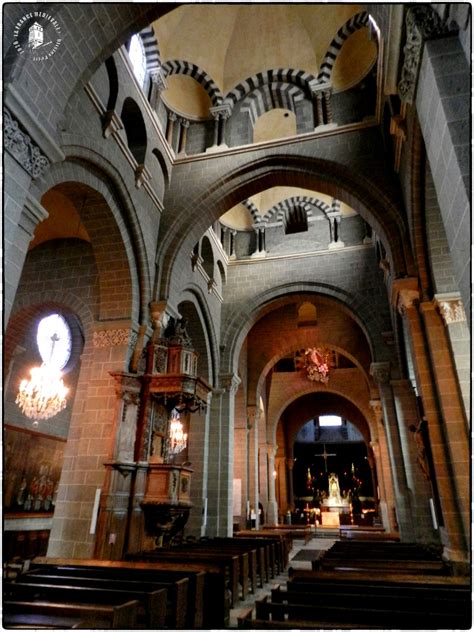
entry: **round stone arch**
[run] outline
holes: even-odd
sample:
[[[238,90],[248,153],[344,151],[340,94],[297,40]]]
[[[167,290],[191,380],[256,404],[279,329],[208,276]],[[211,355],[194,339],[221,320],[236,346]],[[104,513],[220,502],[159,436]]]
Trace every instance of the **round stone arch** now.
[[[179,293],[179,303],[177,306],[177,310],[180,315],[188,320],[188,325],[187,330],[191,340],[193,348],[199,353],[198,362],[198,374],[205,379],[209,384],[214,386],[217,384],[218,368],[218,342],[214,324],[211,313],[202,292],[201,288],[194,284],[189,284],[186,288]],[[183,304],[188,304],[193,306],[193,310],[183,309]],[[191,319],[199,319],[199,326],[193,325]],[[197,332],[198,336],[196,341],[193,336],[193,331]],[[201,360],[205,355],[205,363]],[[205,368],[202,371],[203,363]]]
[[[107,262],[108,256],[112,254],[107,245],[102,243],[106,237],[109,243],[112,232],[118,241],[119,247],[112,249],[116,264],[120,266],[121,276],[120,283],[122,308],[126,313],[114,317],[129,318],[142,324],[148,323],[148,306],[151,295],[149,274],[145,256],[145,247],[135,211],[125,186],[120,180],[113,180],[96,165],[85,161],[70,158],[62,163],[55,163],[42,177],[37,179],[31,189],[31,195],[39,200],[52,188],[67,194],[67,189],[81,191],[87,201],[87,192],[100,201],[102,212],[102,219],[108,227],[106,232],[103,224],[99,224],[99,218],[92,213],[86,223],[82,216],[87,209],[85,205],[81,208],[80,198],[77,209],[90,236],[99,271],[101,285],[110,274]],[[123,298],[128,296],[128,305],[125,310]],[[96,227],[91,230],[92,223],[97,223]]]
[[[276,410],[274,412],[270,418],[270,414],[267,415],[267,441],[275,445],[277,440],[277,427],[280,420],[286,409],[292,404],[301,398],[319,393],[330,393],[350,402],[359,412],[362,418],[366,421],[369,431],[368,441],[377,436],[377,429],[373,425],[369,407],[364,411],[359,402],[346,393],[340,391],[330,386],[318,387],[320,386],[311,385],[295,394]],[[364,429],[365,434],[364,438],[366,438],[367,434]],[[355,426],[359,429],[359,426]]]
[[[14,26],[29,10],[23,5],[10,4],[4,20],[13,27],[5,30],[5,45],[4,72],[3,76],[5,99],[19,99],[28,104],[39,123],[49,130],[53,138],[57,137],[61,118],[68,102],[75,90],[82,89],[103,62],[125,43],[130,36],[138,32],[155,20],[176,8],[176,5],[157,3],[115,4],[99,3],[88,5],[51,4],[44,10],[60,24],[63,43],[57,53],[49,58],[47,64],[39,63],[24,55],[19,55],[13,44],[14,36]],[[50,103],[50,108],[42,112],[40,102],[34,103],[31,95],[31,84],[55,86],[54,98]],[[15,95],[5,96],[14,80]],[[64,68],[74,69],[74,72],[64,73]]]
[[[355,209],[380,237],[388,256],[393,277],[398,278],[415,272],[403,217],[394,199],[385,193],[381,184],[368,178],[354,167],[323,159],[289,154],[290,148],[283,154],[269,154],[262,151],[261,157],[255,158],[256,152],[245,153],[238,157],[243,164],[226,173],[231,164],[224,159],[209,169],[209,178],[202,178],[198,184],[199,188],[193,196],[188,191],[180,193],[170,188],[165,203],[166,211],[162,218],[160,238],[160,266],[163,271],[160,291],[164,300],[183,262],[194,245],[212,224],[231,208],[249,197],[276,185],[298,187],[315,190],[339,199]]]
[[[253,302],[249,301],[244,305],[239,305],[229,318],[224,319],[222,327],[223,335],[221,343],[225,350],[222,360],[223,371],[237,371],[239,353],[246,336],[260,317],[273,310],[278,305],[294,301],[290,294],[316,294],[335,299],[342,304],[365,334],[373,358],[383,357],[389,359],[389,353],[381,334],[382,330],[382,322],[377,320],[377,316],[368,300],[362,302],[355,296],[349,295],[338,288],[318,283],[295,283],[278,286],[256,296]]]
[[[347,398],[337,393],[317,391],[303,396],[294,400],[285,410],[285,417],[287,420],[286,437],[288,442],[288,446],[291,450],[300,429],[315,416],[326,412],[330,412],[345,418],[349,420],[361,433],[365,440],[368,448],[371,439],[370,434],[370,423],[360,408]],[[308,408],[315,412],[303,421],[294,421],[299,415],[299,408]]]
[[[261,373],[255,388],[255,401],[258,401],[259,395],[262,391],[266,378],[271,370],[279,360],[287,354],[301,349],[301,345],[297,346],[293,345],[288,347],[285,351],[277,355],[274,355],[266,364],[261,372]],[[370,392],[371,384],[371,377],[355,357],[339,346],[324,342],[323,347],[335,351],[344,356],[354,363],[356,367],[362,374],[368,389],[368,393]],[[249,389],[248,398],[250,403],[252,403],[252,394]],[[250,383],[249,386],[253,386]]]

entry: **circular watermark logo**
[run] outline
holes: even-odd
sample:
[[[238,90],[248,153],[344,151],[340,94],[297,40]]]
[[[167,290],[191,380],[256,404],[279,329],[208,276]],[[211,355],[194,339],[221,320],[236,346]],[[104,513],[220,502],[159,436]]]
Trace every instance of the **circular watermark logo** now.
[[[41,11],[33,11],[26,14],[16,23],[13,34],[14,38],[13,45],[20,54],[26,54],[35,61],[43,61],[49,59],[58,49],[62,41],[61,27],[57,20],[48,13]]]

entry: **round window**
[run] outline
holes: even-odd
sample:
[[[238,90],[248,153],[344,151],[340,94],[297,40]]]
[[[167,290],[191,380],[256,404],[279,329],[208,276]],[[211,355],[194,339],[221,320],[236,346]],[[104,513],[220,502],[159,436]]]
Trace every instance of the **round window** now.
[[[52,314],[40,320],[38,327],[36,338],[39,352],[44,363],[54,367],[59,370],[63,369],[69,360],[71,353],[71,348],[72,342],[71,331],[65,319],[60,314]]]

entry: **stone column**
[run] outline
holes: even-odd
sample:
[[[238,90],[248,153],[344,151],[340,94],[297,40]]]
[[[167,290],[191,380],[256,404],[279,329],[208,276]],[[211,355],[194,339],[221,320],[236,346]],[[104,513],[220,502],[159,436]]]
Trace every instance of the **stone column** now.
[[[69,432],[48,549],[48,556],[87,558],[93,557],[96,535],[90,533],[96,490],[105,491],[101,506],[104,511],[110,508],[108,491],[113,488],[114,481],[106,480],[106,471],[104,463],[113,461],[116,454],[129,455],[128,436],[134,441],[133,432],[122,435],[121,427],[124,402],[116,394],[115,388],[116,382],[110,373],[123,372],[134,347],[135,331],[127,324],[114,322],[98,323],[90,337],[86,339],[81,359],[81,366],[72,413]],[[120,548],[123,543],[121,519],[117,522],[106,520],[98,547],[102,547],[101,555],[116,560],[123,552]],[[119,480],[126,486],[130,483],[119,473],[117,477],[116,498],[121,494]],[[127,415],[127,424],[133,424],[133,407]],[[107,470],[111,474],[118,470]]]
[[[237,230],[230,230],[230,259],[234,260],[237,258],[235,248],[235,238],[237,234]]]
[[[162,92],[168,88],[165,76],[162,68],[156,68],[151,70],[150,75],[152,86],[152,90],[150,98],[150,104],[153,109],[155,109]]]
[[[213,145],[205,151],[212,151],[218,149],[226,148],[227,146],[225,142],[225,132],[226,122],[230,117],[232,113],[232,106],[228,103],[210,107],[210,112],[213,117],[215,122],[214,129],[214,138]]]
[[[179,122],[178,147],[178,154],[186,154],[187,129],[189,128],[190,124],[189,120],[180,117]]]
[[[410,495],[407,483],[398,425],[392,390],[390,384],[390,363],[371,363],[370,371],[379,388],[381,402],[382,406],[385,431],[387,439],[397,510],[397,517],[401,540],[408,542],[415,541],[412,510],[410,500]]]
[[[392,304],[396,305],[405,320],[413,360],[417,386],[422,401],[424,418],[427,426],[428,450],[432,457],[433,466],[432,485],[441,539],[444,547],[444,556],[455,563],[464,563],[468,557],[467,544],[469,540],[469,522],[467,509],[469,496],[469,470],[468,441],[466,437],[466,426],[460,415],[459,397],[451,388],[449,355],[442,320],[431,302],[419,306],[423,315],[423,320],[418,309],[419,293],[416,279],[409,278],[395,280],[392,285]]]
[[[288,458],[285,460],[286,472],[287,490],[288,506],[287,510],[294,511],[294,497],[293,484],[293,480],[294,458]]]
[[[166,135],[166,139],[171,148],[173,148],[173,142],[174,124],[177,119],[177,115],[171,111],[167,111],[167,116]]]
[[[316,79],[309,82],[309,86],[313,102],[313,106],[314,126],[315,130],[320,128],[323,126],[329,126],[333,127],[333,117],[331,101],[332,87],[329,83],[321,83]]]
[[[256,249],[252,255],[251,254],[252,258],[261,258],[266,256],[265,247],[265,227],[258,224],[253,226],[256,236]]]
[[[457,379],[461,393],[466,421],[469,419],[470,411],[470,360],[471,338],[466,316],[460,294],[457,292],[454,293],[436,294],[434,298],[437,307],[443,320],[448,338],[455,370],[457,375]]]
[[[259,492],[259,480],[258,457],[258,432],[259,416],[260,412],[258,406],[247,406],[248,420],[249,457],[248,462],[249,469],[248,478],[248,493],[249,509],[253,508],[254,511],[258,514]]]
[[[209,436],[208,502],[208,525],[207,532],[211,537],[218,536],[230,537],[232,533],[233,522],[232,509],[233,483],[233,470],[234,456],[233,451],[235,394],[240,383],[240,378],[233,374],[220,375],[220,388],[214,390],[211,405]]]
[[[328,246],[328,249],[335,249],[342,248],[346,245],[344,243],[340,238],[340,225],[341,221],[340,202],[339,200],[333,199],[332,202],[331,211],[327,213],[327,217],[329,221],[330,225],[330,233],[331,241]]]
[[[422,544],[439,543],[439,538],[434,529],[431,513],[430,500],[432,496],[431,487],[429,480],[417,461],[421,456],[418,452],[414,433],[420,422],[415,396],[410,380],[392,380],[391,382],[397,415],[402,449],[408,486],[410,490],[411,503],[414,521],[416,540]]]
[[[192,535],[196,537],[206,536],[206,529],[207,515],[205,515],[206,506],[206,499],[208,495],[209,447],[209,434],[211,403],[212,394],[208,394],[207,413],[191,413],[188,431],[188,457],[193,471],[191,485],[191,500],[193,504],[188,521],[186,525],[186,534]]]
[[[267,444],[267,463],[268,495],[267,514],[266,523],[270,525],[278,525],[278,506],[276,501],[275,486],[275,479],[274,472],[276,472],[275,465],[275,458],[278,447],[273,444]]]
[[[375,399],[368,402],[371,408],[375,419],[373,435],[371,439],[370,446],[374,456],[377,473],[379,504],[379,512],[384,527],[388,532],[392,532],[396,530],[395,512],[395,505],[393,491],[389,458],[383,422],[383,416],[382,405],[380,399]]]

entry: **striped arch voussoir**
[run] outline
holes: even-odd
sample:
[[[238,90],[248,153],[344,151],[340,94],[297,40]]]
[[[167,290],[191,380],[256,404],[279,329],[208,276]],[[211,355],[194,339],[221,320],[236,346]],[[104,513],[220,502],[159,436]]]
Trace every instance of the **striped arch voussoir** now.
[[[279,68],[258,73],[248,78],[233,88],[225,97],[225,101],[233,106],[255,90],[263,86],[275,83],[278,84],[290,84],[298,87],[310,95],[309,82],[316,80],[312,74],[300,70]]]
[[[253,126],[258,118],[266,112],[276,108],[282,108],[294,112],[296,103],[304,98],[304,93],[302,89],[297,86],[286,83],[273,83],[259,87],[247,96],[242,104],[241,111],[248,113]]]
[[[138,33],[141,39],[144,47],[146,59],[146,65],[147,71],[151,71],[161,67],[160,53],[157,39],[156,39],[153,27],[149,26]]]
[[[178,75],[186,75],[191,77],[197,81],[202,86],[209,96],[214,107],[223,103],[223,96],[220,90],[214,81],[205,71],[194,64],[183,60],[171,60],[163,64],[162,68],[165,76]]]
[[[308,220],[314,216],[313,209],[319,209],[325,216],[331,210],[330,206],[321,200],[307,196],[295,196],[281,201],[266,212],[264,216],[264,221],[268,223],[272,222],[282,222],[285,216],[286,212],[291,210],[298,206],[305,208]]]
[[[346,22],[338,31],[331,43],[320,67],[320,71],[317,79],[319,83],[326,83],[330,82],[334,65],[337,58],[343,45],[350,35],[369,24],[369,14],[365,11],[355,15]]]

